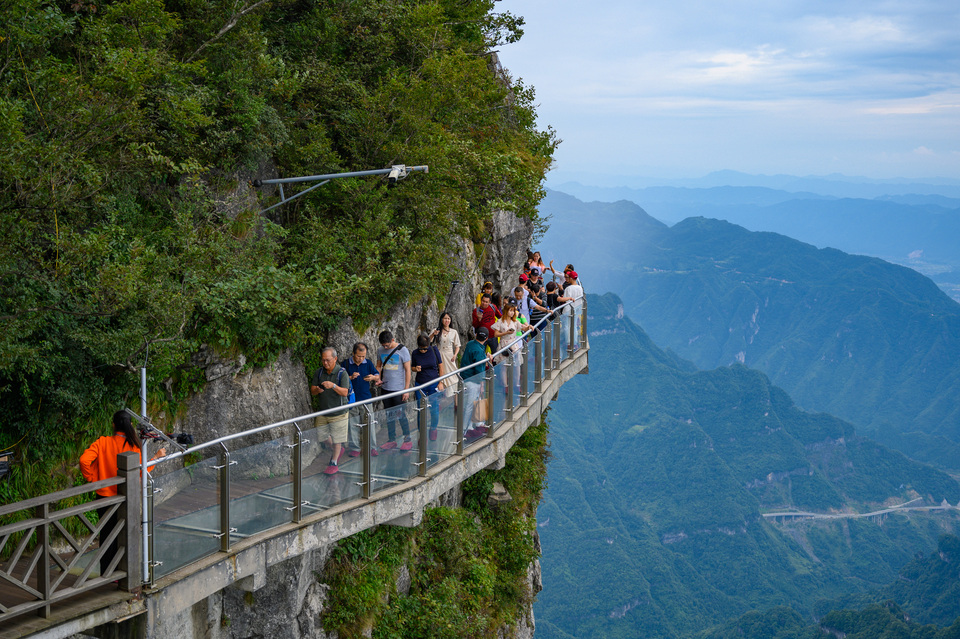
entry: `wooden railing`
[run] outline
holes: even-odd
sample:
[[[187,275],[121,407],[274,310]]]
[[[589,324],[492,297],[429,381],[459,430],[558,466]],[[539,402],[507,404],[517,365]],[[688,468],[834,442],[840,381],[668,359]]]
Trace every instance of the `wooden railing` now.
[[[120,590],[135,591],[141,586],[139,527],[141,510],[138,495],[140,481],[138,453],[129,452],[118,455],[119,476],[0,507],[0,518],[28,510],[30,517],[0,528],[0,574],[0,626],[15,616],[35,610],[41,617],[49,617],[52,604],[118,582]],[[118,494],[90,502],[55,510],[59,502],[115,485]],[[84,533],[74,536],[64,523],[75,517]],[[96,524],[87,515],[95,511],[101,514]],[[110,557],[111,545],[116,543],[116,552]],[[101,543],[95,548],[98,537]]]

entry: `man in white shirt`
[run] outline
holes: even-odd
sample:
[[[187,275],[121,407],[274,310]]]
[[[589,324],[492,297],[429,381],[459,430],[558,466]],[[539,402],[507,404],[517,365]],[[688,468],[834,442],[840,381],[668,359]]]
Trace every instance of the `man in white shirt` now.
[[[569,336],[568,332],[569,328],[568,320],[575,322],[574,329],[574,334],[579,337],[581,329],[581,323],[580,319],[582,308],[583,288],[577,283],[578,275],[575,271],[570,270],[564,273],[566,285],[563,291],[563,295],[557,298],[559,303],[563,304],[569,302],[573,302],[572,305],[564,310],[564,316],[570,318],[564,322],[567,329],[565,332],[564,341],[569,341]]]

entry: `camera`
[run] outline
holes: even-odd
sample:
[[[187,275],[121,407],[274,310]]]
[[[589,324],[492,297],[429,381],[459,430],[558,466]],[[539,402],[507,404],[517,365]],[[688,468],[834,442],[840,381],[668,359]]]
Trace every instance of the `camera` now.
[[[406,165],[394,165],[390,170],[388,174],[388,187],[395,187],[398,180],[405,178],[407,175]]]

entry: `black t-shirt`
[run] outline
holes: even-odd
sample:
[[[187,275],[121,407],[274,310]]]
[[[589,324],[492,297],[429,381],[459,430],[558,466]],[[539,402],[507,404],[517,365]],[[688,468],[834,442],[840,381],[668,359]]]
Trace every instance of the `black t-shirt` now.
[[[527,281],[527,286],[528,290],[537,298],[542,299],[543,287],[540,282],[535,283]]]
[[[439,367],[442,362],[439,351],[436,346],[430,346],[425,353],[417,349],[413,350],[410,354],[412,367],[420,366],[421,370],[416,373],[415,384],[420,385],[435,380],[440,376]]]

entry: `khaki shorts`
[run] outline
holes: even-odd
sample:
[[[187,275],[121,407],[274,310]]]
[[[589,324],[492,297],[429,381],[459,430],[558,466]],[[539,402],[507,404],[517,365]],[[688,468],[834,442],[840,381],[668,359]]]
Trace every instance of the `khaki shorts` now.
[[[342,444],[347,442],[348,435],[349,413],[345,412],[344,414],[340,415],[327,416],[323,415],[315,417],[314,426],[317,430],[317,434],[320,441],[324,441],[328,436],[331,437],[334,444]]]

